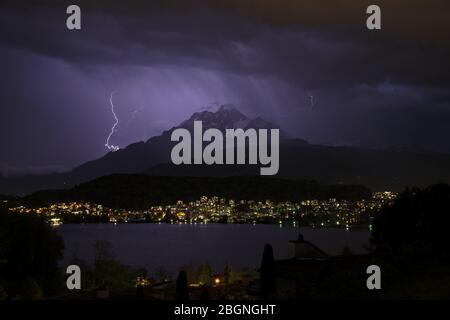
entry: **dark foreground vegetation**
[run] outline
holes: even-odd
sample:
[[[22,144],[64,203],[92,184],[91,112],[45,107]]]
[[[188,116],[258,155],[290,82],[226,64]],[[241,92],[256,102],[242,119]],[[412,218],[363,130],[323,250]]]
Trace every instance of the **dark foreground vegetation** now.
[[[18,297],[26,299],[38,299],[55,293],[59,291],[63,283],[63,278],[58,266],[58,260],[62,258],[63,254],[64,244],[60,236],[42,219],[34,215],[13,215],[6,210],[0,207],[0,298],[9,298]]]

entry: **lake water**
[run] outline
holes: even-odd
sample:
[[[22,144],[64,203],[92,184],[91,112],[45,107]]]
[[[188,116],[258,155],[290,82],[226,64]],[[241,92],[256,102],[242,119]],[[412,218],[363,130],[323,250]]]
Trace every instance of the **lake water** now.
[[[209,263],[216,272],[222,271],[228,261],[234,270],[239,270],[245,267],[258,267],[261,262],[262,254],[265,243],[269,243],[273,246],[275,258],[280,259],[287,258],[288,241],[297,239],[300,232],[304,235],[304,239],[313,243],[331,255],[339,253],[346,244],[355,253],[364,253],[363,245],[367,244],[370,234],[368,229],[329,229],[302,227],[293,227],[273,225],[249,225],[227,224],[187,225],[155,224],[71,224],[61,225],[57,229],[65,241],[65,256],[62,264],[66,266],[72,257],[74,248],[79,256],[88,262],[92,264],[94,254],[93,243],[97,240],[106,240],[113,244],[115,256],[121,263],[135,267],[145,267],[151,272],[162,266],[171,272],[177,272],[181,266],[186,265],[198,266],[205,262]]]

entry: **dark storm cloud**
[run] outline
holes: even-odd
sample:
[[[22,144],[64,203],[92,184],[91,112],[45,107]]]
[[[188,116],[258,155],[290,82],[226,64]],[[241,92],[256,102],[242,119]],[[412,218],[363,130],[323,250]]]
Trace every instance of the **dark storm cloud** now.
[[[87,65],[110,64],[156,65],[163,64],[178,64],[214,68],[234,73],[279,76],[288,80],[299,81],[301,85],[336,87],[361,83],[380,83],[384,81],[441,86],[450,84],[448,40],[450,26],[445,12],[449,13],[449,5],[441,1],[428,2],[426,7],[419,1],[410,1],[406,4],[402,1],[381,2],[383,9],[383,32],[369,33],[365,28],[365,14],[366,2],[345,1],[339,9],[334,2],[327,1],[316,4],[312,1],[285,2],[263,0],[253,7],[249,1],[151,1],[111,2],[101,1],[81,3],[83,14],[83,32],[72,32],[60,27],[63,21],[64,3],[58,2],[58,6],[36,5],[32,11],[16,8],[2,12],[1,37],[10,45],[20,47],[74,63]]]
[[[382,8],[382,31],[369,32],[365,27],[367,1],[302,1],[237,0],[211,1],[101,1],[76,1],[82,7],[82,30],[73,32],[65,28],[65,9],[71,2],[37,1],[32,4],[20,1],[2,1],[0,16],[0,50],[3,71],[0,81],[9,91],[1,95],[3,132],[0,138],[1,146],[20,154],[3,154],[0,161],[11,163],[21,160],[24,167],[31,151],[35,155],[32,164],[47,165],[73,165],[100,155],[103,151],[103,140],[112,122],[108,101],[110,92],[118,89],[117,104],[120,118],[133,125],[124,125],[114,138],[122,146],[148,137],[176,124],[200,108],[210,108],[214,102],[233,102],[250,115],[261,115],[280,124],[293,134],[316,143],[377,145],[396,144],[419,144],[438,150],[450,151],[450,142],[438,137],[450,132],[445,123],[450,114],[449,14],[450,5],[444,1],[377,1]],[[35,132],[40,132],[40,139],[49,142],[39,148],[31,142]],[[32,104],[41,111],[33,118],[28,114]],[[17,138],[5,138],[6,132],[13,132]],[[13,128],[10,118],[20,119]],[[132,118],[139,108],[139,117]],[[86,128],[80,130],[81,121]],[[17,144],[23,147],[17,152]],[[58,152],[49,152],[56,147]]]

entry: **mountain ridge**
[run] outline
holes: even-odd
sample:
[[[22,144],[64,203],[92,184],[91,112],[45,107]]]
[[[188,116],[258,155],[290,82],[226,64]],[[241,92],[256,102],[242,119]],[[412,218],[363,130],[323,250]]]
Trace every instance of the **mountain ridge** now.
[[[375,190],[400,190],[407,186],[416,186],[421,187],[438,182],[450,182],[450,155],[402,150],[377,149],[358,147],[338,147],[309,144],[306,140],[290,138],[287,134],[280,135],[280,169],[277,177],[293,179],[311,179],[328,184],[363,184]],[[114,152],[109,152],[100,158],[84,163],[70,171],[62,173],[18,177],[12,178],[0,177],[0,193],[21,195],[44,189],[65,189],[104,176],[114,174],[141,174],[169,176],[177,175],[184,176],[211,176],[222,177],[227,176],[254,175],[259,166],[239,165],[216,165],[210,166],[202,165],[184,165],[176,166],[171,163],[170,154],[175,142],[170,141],[171,132],[177,128],[184,128],[191,130],[195,120],[201,120],[205,129],[216,126],[220,129],[239,127],[246,130],[251,126],[268,129],[277,128],[277,126],[259,117],[250,119],[232,105],[223,105],[216,112],[204,111],[195,113],[188,119],[156,136],[152,137],[144,142],[133,143],[124,148]]]

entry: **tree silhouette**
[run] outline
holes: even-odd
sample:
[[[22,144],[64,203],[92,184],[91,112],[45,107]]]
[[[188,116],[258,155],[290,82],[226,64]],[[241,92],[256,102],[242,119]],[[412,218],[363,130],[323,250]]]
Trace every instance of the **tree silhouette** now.
[[[208,285],[212,283],[212,279],[213,275],[212,269],[209,263],[203,263],[205,264],[201,265],[198,271],[198,281],[199,283]]]
[[[155,274],[158,280],[163,282],[168,280],[171,276],[169,272],[164,267],[160,266],[160,267],[156,269]]]
[[[0,208],[0,281],[5,281],[5,286],[8,290],[8,295],[18,295],[24,298],[34,298],[53,293],[58,290],[62,279],[58,266],[58,260],[62,258],[64,245],[63,241],[56,231],[49,226],[42,218],[34,214],[20,215],[14,215]]]
[[[129,287],[131,280],[131,271],[129,267],[122,264],[116,259],[114,254],[113,245],[111,242],[103,240],[96,240],[93,245],[94,249],[94,286],[100,286],[101,288],[114,289],[123,289]]]
[[[209,286],[205,285],[205,287],[204,285],[201,292],[200,299],[202,301],[208,301],[210,300],[209,291]]]
[[[185,301],[189,300],[188,283],[187,276],[185,271],[180,271],[180,272],[176,281],[176,300],[181,301]]]
[[[262,262],[260,270],[260,291],[261,297],[266,298],[272,297],[276,292],[276,275],[275,264],[272,245],[268,244],[265,244]]]
[[[231,272],[231,265],[227,262],[226,266],[225,264],[224,273],[223,271],[225,285],[228,286],[230,284]]]
[[[447,230],[450,223],[450,186],[446,184],[436,184],[423,189],[407,189],[399,195],[392,205],[385,207],[381,213],[377,218],[374,225],[373,239],[379,248],[387,247],[392,250],[396,251],[403,247],[411,245],[415,243],[422,243],[430,246],[434,254],[449,256],[450,250],[450,239],[447,235]]]

